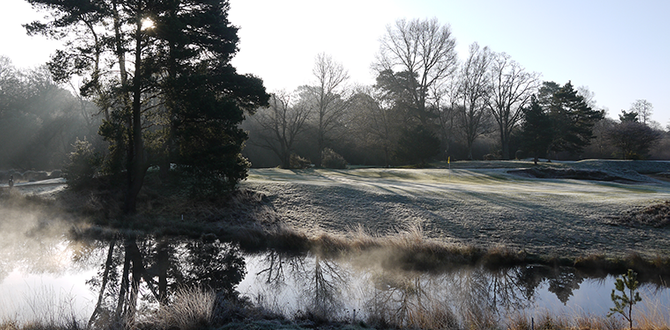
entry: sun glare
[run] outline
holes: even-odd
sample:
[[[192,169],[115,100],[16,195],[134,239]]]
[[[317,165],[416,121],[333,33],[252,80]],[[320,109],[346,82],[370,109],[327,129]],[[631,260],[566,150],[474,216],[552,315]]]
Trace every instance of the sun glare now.
[[[150,18],[146,18],[142,20],[142,30],[144,30],[151,29],[155,27],[153,20],[150,19]]]

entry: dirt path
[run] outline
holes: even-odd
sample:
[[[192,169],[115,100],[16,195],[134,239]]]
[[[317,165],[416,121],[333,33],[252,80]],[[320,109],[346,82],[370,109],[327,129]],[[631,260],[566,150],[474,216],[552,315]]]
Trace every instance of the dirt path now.
[[[51,179],[32,182],[21,182],[14,184],[12,190],[24,195],[36,195],[45,196],[52,195],[66,188],[65,179],[61,178],[54,178],[56,179]],[[3,192],[9,192],[10,190],[8,184],[0,184],[0,189]]]
[[[421,225],[427,236],[450,242],[490,246],[505,246],[545,255],[572,256],[600,253],[611,255],[624,255],[634,252],[650,257],[670,253],[670,233],[668,229],[634,228],[613,225],[610,218],[634,207],[641,207],[670,198],[670,184],[658,181],[636,184],[558,179],[532,179],[508,174],[506,169],[440,169],[418,170],[390,169],[326,170],[306,170],[254,169],[243,186],[266,194],[275,209],[291,226],[314,233],[321,231],[343,233],[360,225],[377,234],[391,233],[415,224]]]

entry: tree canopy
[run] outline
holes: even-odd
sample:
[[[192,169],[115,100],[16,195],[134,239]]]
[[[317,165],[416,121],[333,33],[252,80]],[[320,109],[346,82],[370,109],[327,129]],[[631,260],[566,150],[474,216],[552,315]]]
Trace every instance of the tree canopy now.
[[[239,154],[247,134],[238,127],[246,113],[252,113],[257,107],[266,105],[269,98],[260,79],[253,76],[238,74],[229,62],[237,51],[237,29],[227,19],[229,4],[224,0],[141,0],[129,1],[107,0],[28,0],[35,8],[49,11],[51,20],[26,24],[28,32],[66,40],[65,49],[56,52],[48,66],[57,80],[64,81],[74,74],[86,76],[82,94],[91,96],[106,115],[99,133],[110,143],[110,153],[106,163],[111,173],[126,173],[127,189],[125,207],[126,213],[135,213],[138,196],[148,167],[158,165],[168,169],[172,163],[196,191],[214,193],[234,187],[237,182],[245,177],[248,164]]]
[[[592,130],[595,123],[604,117],[603,111],[594,110],[588,106],[583,97],[577,93],[570,81],[561,87],[555,90],[555,85],[551,85],[554,89],[546,104],[547,110],[552,121],[553,130],[553,137],[552,142],[549,147],[550,151],[566,151],[574,154],[579,153],[588,145],[593,137]]]

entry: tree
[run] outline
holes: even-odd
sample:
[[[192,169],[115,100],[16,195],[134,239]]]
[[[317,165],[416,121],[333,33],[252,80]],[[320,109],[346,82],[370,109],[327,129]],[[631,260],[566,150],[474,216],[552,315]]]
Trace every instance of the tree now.
[[[470,47],[470,52],[469,56],[461,68],[458,87],[457,96],[459,103],[461,126],[463,130],[468,151],[468,158],[472,160],[472,147],[476,138],[484,132],[486,117],[487,113],[486,108],[486,99],[490,91],[491,86],[487,76],[491,61],[492,55],[487,46],[481,49],[477,43],[473,43]]]
[[[643,124],[647,124],[650,119],[651,115],[653,111],[653,105],[645,99],[637,99],[631,106],[630,111],[638,114],[638,118],[642,121]]]
[[[387,77],[388,83],[392,83],[396,89],[401,90],[408,95],[411,101],[411,113],[422,125],[429,127],[429,119],[433,117],[427,104],[431,97],[431,88],[442,83],[455,72],[457,61],[457,55],[455,51],[455,41],[451,34],[449,25],[440,26],[436,19],[422,21],[417,19],[410,21],[401,18],[392,26],[387,26],[387,34],[382,38],[380,50],[374,67],[379,75],[383,74]]]
[[[88,132],[97,129],[90,110],[93,108],[89,102],[78,102],[70,92],[60,87],[52,80],[45,65],[29,70],[15,68],[8,58],[0,56],[0,167],[22,169],[52,170],[61,167],[76,140],[86,138],[90,141],[97,142]]]
[[[550,144],[553,139],[552,130],[552,123],[550,118],[540,105],[536,97],[535,96],[531,96],[530,106],[523,108],[523,112],[524,120],[521,125],[522,133],[522,145],[523,151],[534,159],[534,163],[537,164],[538,158],[545,155]]]
[[[395,108],[384,106],[384,101],[381,95],[371,88],[360,88],[349,100],[349,108],[353,115],[351,122],[351,131],[359,145],[363,146],[366,156],[373,156],[381,151],[383,161],[383,165],[389,166],[391,162],[391,158],[398,136],[399,127],[402,123],[402,116],[397,112]]]
[[[310,114],[310,109],[304,105],[291,103],[291,95],[285,92],[273,93],[268,107],[261,108],[252,118],[258,123],[261,129],[257,131],[261,147],[271,150],[281,161],[282,168],[290,168],[290,156],[293,150],[293,146],[296,139],[304,130],[304,125]]]
[[[622,115],[620,115],[621,122],[614,125],[610,130],[606,132],[606,138],[617,148],[622,159],[637,159],[646,158],[648,153],[651,148],[660,138],[661,134],[643,123],[637,121],[637,113],[622,111]]]
[[[247,165],[239,153],[246,135],[237,125],[244,119],[244,111],[251,112],[260,105],[267,104],[268,95],[264,91],[261,80],[252,76],[237,74],[229,62],[237,50],[237,29],[227,21],[228,2],[223,0],[126,1],[112,0],[28,0],[35,8],[48,10],[52,15],[51,21],[26,24],[28,32],[66,40],[65,50],[57,51],[49,65],[51,71],[58,80],[65,81],[73,74],[86,74],[86,83],[82,88],[82,94],[93,96],[107,117],[99,132],[110,144],[109,168],[116,173],[125,172],[127,178],[124,210],[127,214],[136,212],[137,197],[142,186],[147,169],[153,165],[175,162],[184,173],[191,174],[193,186],[197,188],[202,177],[214,187],[229,189],[246,176]]]
[[[316,58],[313,74],[316,78],[317,86],[310,86],[305,88],[306,95],[311,101],[311,105],[315,108],[311,112],[315,117],[317,133],[317,146],[319,155],[323,153],[328,136],[338,125],[346,108],[346,103],[343,99],[344,90],[343,86],[348,78],[348,74],[341,64],[336,62],[328,55],[321,53]],[[315,166],[321,166],[321,156]]]
[[[517,62],[511,60],[510,56],[504,53],[494,54],[491,65],[490,74],[491,85],[492,84],[487,102],[488,107],[496,121],[498,127],[502,149],[502,155],[503,159],[509,159],[510,155],[509,144],[512,131],[517,124],[522,120],[523,110],[538,87],[538,74],[526,72]]]
[[[612,289],[611,298],[615,305],[607,315],[609,317],[618,313],[622,315],[629,323],[629,328],[632,330],[633,326],[632,310],[634,305],[642,300],[638,292],[639,283],[637,280],[637,273],[630,268],[627,273],[616,279],[615,288],[617,290]],[[621,295],[616,294],[616,291],[621,292]]]
[[[439,153],[440,141],[433,133],[422,126],[419,125],[412,128],[405,128],[400,135],[397,147],[394,155],[401,161],[416,164],[425,165],[429,159]]]
[[[586,103],[583,97],[579,95],[570,82],[552,92],[549,99],[546,94],[547,89],[540,92],[540,97],[545,99],[547,110],[552,121],[552,130],[553,138],[549,148],[550,151],[566,151],[573,154],[580,153],[590,142],[592,138],[592,129],[595,124],[604,117],[604,112],[591,109]],[[550,88],[556,86],[547,83],[545,87]]]
[[[638,117],[638,113],[632,111],[628,112],[624,111],[626,110],[621,110],[622,113],[619,116],[619,120],[622,122],[639,122]]]

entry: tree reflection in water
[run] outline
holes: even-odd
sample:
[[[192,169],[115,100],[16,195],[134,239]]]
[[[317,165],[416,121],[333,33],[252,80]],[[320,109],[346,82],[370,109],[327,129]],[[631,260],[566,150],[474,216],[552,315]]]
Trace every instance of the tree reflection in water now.
[[[306,255],[290,256],[271,250],[261,258],[261,268],[256,274],[257,285],[264,286],[267,294],[261,298],[274,297],[281,299],[297,299],[299,308],[317,317],[326,316],[330,318],[341,316],[357,307],[359,319],[366,318],[380,325],[426,328],[437,328],[459,326],[482,328],[496,325],[510,313],[527,309],[533,305],[539,288],[544,285],[565,304],[586,277],[573,268],[565,267],[560,268],[535,265],[490,269],[479,266],[462,266],[447,272],[436,273],[405,271],[386,268],[379,265],[353,266],[360,264],[344,258],[332,259],[319,255]],[[287,301],[274,301],[270,304],[262,299],[258,301],[268,307],[283,306]],[[281,295],[291,287],[298,291],[292,295]]]
[[[100,325],[117,323],[132,324],[140,308],[149,309],[163,306],[170,303],[171,295],[181,288],[205,288],[216,292],[219,297],[226,298],[237,297],[236,287],[245,275],[245,263],[238,247],[214,239],[186,240],[127,237],[109,241],[105,260],[97,276],[88,282],[98,294],[96,305],[89,321],[89,325]]]
[[[298,316],[321,319],[337,318],[342,314],[344,305],[342,291],[346,289],[349,276],[348,272],[336,261],[319,255],[308,257],[304,255],[288,255],[273,250],[268,252],[262,260],[262,268],[256,273],[257,279],[264,283],[272,293],[272,297],[279,297],[276,293],[284,289],[288,282],[299,288],[297,295],[300,299],[303,310],[297,311]],[[268,303],[274,307],[280,306],[283,302],[273,301]],[[259,297],[261,303],[267,305],[266,297]]]

